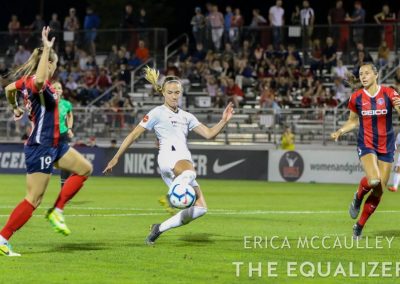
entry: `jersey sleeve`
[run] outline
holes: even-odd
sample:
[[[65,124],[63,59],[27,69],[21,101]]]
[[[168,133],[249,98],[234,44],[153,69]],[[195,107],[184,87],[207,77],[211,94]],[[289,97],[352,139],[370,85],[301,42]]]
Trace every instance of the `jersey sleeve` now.
[[[34,93],[38,93],[38,91],[34,83],[34,81],[33,77],[23,77],[21,78],[15,82],[15,85],[18,91],[22,90],[25,85],[26,90],[27,89],[33,90],[31,91]]]
[[[396,98],[400,98],[400,97],[396,90],[392,88],[388,87],[388,89],[387,87],[388,91],[387,93],[389,97],[392,104],[392,107],[394,107],[394,104],[393,99]]]
[[[67,113],[73,112],[72,111],[72,104],[68,101],[66,101]]]
[[[141,126],[148,130],[152,130],[159,120],[159,111],[158,113],[157,109],[152,109],[150,112],[145,115],[139,124]]]
[[[354,92],[350,97],[348,105],[348,109],[356,113],[357,113],[356,103],[355,99],[356,101],[356,96]]]
[[[188,125],[189,131],[192,131],[193,129],[201,124],[198,120],[193,114],[189,113],[188,114],[188,120],[189,124]]]

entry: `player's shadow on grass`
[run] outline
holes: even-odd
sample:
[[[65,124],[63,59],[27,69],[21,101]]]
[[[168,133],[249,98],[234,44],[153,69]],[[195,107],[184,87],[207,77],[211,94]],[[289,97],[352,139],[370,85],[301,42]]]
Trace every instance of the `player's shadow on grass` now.
[[[393,237],[400,237],[400,230],[387,230],[383,231],[378,231],[371,235],[375,237],[377,236],[390,237],[388,238]]]
[[[108,249],[109,244],[95,242],[97,243],[92,242],[89,242],[85,243],[67,243],[55,246],[52,250],[52,251],[56,252],[73,253],[71,252],[82,251],[93,251],[104,250]]]

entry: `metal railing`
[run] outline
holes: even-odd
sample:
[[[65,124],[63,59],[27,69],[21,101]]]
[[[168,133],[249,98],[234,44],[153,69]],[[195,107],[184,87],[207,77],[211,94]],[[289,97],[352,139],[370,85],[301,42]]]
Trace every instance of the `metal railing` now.
[[[167,44],[164,49],[164,69],[168,68],[167,67],[169,57],[170,58],[177,54],[180,46],[182,43],[189,44],[189,36],[185,33],[186,34],[182,34]],[[172,51],[170,50],[172,47],[176,47]],[[180,43],[179,47],[176,46]]]
[[[302,144],[329,145],[334,143],[330,138],[330,134],[335,131],[347,120],[349,110],[317,108],[313,109],[242,109],[235,114],[224,130],[211,142],[223,144],[269,144],[278,147],[285,127],[290,126],[295,134],[295,144]],[[142,107],[113,109],[107,108],[74,108],[74,130],[77,140],[85,139],[91,136],[96,136],[99,141],[113,139],[121,141],[128,135],[133,128],[151,108],[150,106],[140,106]],[[13,121],[9,109],[0,108],[0,132],[1,142],[10,141],[18,141],[29,123],[25,118],[19,122]],[[207,108],[190,108],[186,109],[196,116],[205,125],[212,126],[220,121],[223,109]],[[353,131],[340,138],[339,145],[356,145],[357,132]],[[154,143],[156,138],[154,132],[145,132],[138,142]],[[189,138],[190,142],[207,143],[207,141],[190,131]],[[400,125],[397,117],[392,120],[395,126]],[[155,104],[162,104],[162,100],[156,100]]]

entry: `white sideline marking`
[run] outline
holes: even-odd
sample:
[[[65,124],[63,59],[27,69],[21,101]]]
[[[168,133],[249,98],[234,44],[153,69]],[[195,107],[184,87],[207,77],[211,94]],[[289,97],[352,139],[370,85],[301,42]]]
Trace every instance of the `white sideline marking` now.
[[[347,211],[260,211],[262,210],[252,211],[249,210],[245,211],[220,211],[212,210],[207,213],[209,215],[282,215],[286,214],[289,215],[294,214],[298,215],[317,214],[347,214]],[[166,212],[161,213],[155,212],[150,212],[146,213],[123,213],[117,214],[119,213],[103,214],[65,214],[66,217],[123,217],[146,216],[151,216],[166,215]],[[378,211],[374,213],[400,213],[400,210],[388,210],[384,211]],[[43,213],[38,215],[33,215],[36,217],[44,217]],[[9,215],[2,214],[0,217],[9,217]]]

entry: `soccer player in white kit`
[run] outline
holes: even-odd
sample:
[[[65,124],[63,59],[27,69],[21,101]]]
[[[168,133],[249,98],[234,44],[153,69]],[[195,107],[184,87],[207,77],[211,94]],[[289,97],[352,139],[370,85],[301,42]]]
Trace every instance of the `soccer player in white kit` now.
[[[193,131],[207,139],[214,138],[224,127],[232,117],[234,113],[233,104],[229,103],[223,112],[221,121],[210,128],[199,122],[195,116],[179,108],[178,107],[178,101],[182,94],[182,85],[180,79],[174,76],[167,76],[161,85],[158,84],[159,72],[154,69],[147,67],[145,79],[153,85],[155,90],[163,95],[165,100],[163,105],[153,108],[142,120],[139,124],[125,139],[117,152],[113,158],[108,164],[103,173],[109,173],[116,164],[121,156],[132,143],[146,130],[155,130],[159,144],[158,164],[161,171],[161,176],[169,188],[172,183],[189,184],[196,190],[196,201],[193,206],[180,211],[175,215],[160,224],[153,224],[149,235],[146,239],[147,244],[152,245],[159,236],[167,230],[187,224],[193,220],[202,216],[207,213],[207,206],[204,197],[196,180],[196,174],[190,152],[187,146],[187,136],[189,131]]]
[[[397,192],[400,181],[400,155],[399,153],[397,160],[396,164],[395,164],[393,180],[393,185],[388,187],[388,190],[393,192]],[[400,133],[399,133],[396,138],[396,143],[395,141],[396,146],[396,150],[399,151],[400,143]]]

